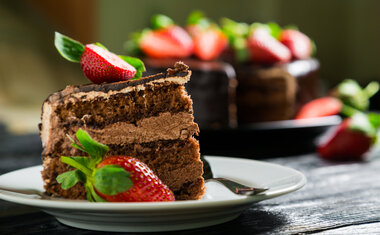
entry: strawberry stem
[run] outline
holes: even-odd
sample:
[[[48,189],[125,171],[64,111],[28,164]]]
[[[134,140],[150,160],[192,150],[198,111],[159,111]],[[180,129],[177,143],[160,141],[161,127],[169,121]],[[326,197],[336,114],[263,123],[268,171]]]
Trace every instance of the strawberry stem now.
[[[69,157],[62,156],[61,158],[61,162],[65,163],[83,172],[87,177],[91,177],[92,175],[92,170],[89,169],[76,161]]]

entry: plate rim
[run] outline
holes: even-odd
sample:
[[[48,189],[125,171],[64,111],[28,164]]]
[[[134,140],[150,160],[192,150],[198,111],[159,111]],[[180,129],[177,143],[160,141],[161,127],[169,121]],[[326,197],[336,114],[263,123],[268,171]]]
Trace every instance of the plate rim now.
[[[194,210],[202,208],[215,208],[223,206],[236,206],[250,204],[280,196],[297,190],[303,187],[307,181],[306,177],[300,172],[292,168],[273,163],[263,161],[240,158],[208,155],[204,157],[212,164],[213,159],[218,160],[250,162],[285,169],[292,172],[300,177],[300,180],[296,183],[281,190],[274,191],[252,196],[243,196],[240,198],[227,199],[214,201],[210,200],[195,200],[166,202],[154,202],[118,203],[92,203],[87,201],[73,200],[42,200],[44,199],[21,196],[16,193],[2,192],[0,189],[0,199],[16,203],[40,208],[44,210],[54,209],[55,210],[69,210],[92,211],[98,211],[105,212],[109,211],[116,212],[127,212],[156,211],[164,210],[168,211],[185,209],[188,210]],[[31,170],[36,167],[36,171],[42,169],[42,165],[37,165],[16,170],[0,175],[0,178],[8,174],[13,174],[19,171]]]

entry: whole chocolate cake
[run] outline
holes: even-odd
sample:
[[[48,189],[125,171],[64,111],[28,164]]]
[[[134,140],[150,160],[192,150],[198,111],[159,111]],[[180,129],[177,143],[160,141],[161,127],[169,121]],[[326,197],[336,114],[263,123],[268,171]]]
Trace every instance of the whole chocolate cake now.
[[[59,160],[61,156],[83,156],[83,152],[71,147],[66,135],[72,136],[80,128],[86,131],[98,142],[108,145],[110,149],[106,157],[114,155],[133,156],[148,165],[153,171],[173,192],[177,200],[199,199],[204,193],[204,185],[202,165],[200,158],[198,141],[192,137],[198,133],[198,126],[193,120],[192,102],[185,89],[184,84],[190,80],[191,72],[184,63],[176,63],[174,69],[168,69],[166,73],[162,73],[132,81],[75,86],[68,86],[63,90],[50,95],[44,103],[42,109],[42,122],[39,127],[43,146],[42,158],[44,168],[42,172],[45,189],[48,194],[74,199],[85,199],[85,191],[82,184],[78,184],[67,190],[63,190],[56,180],[57,176],[70,168]]]

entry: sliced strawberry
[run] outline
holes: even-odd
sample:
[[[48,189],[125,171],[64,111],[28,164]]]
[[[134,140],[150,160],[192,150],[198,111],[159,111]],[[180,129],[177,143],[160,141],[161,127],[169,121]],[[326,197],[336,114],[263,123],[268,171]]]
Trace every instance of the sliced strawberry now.
[[[371,137],[360,131],[350,129],[352,119],[348,118],[343,121],[336,129],[319,144],[317,149],[320,156],[325,159],[334,160],[360,160],[364,154],[369,150],[373,142]]]
[[[133,78],[136,73],[136,69],[118,56],[96,45],[92,44],[86,45],[80,61],[82,69],[86,77],[94,83],[112,82],[121,81],[125,81]]]
[[[297,30],[289,29],[287,30],[283,30],[280,36],[280,42],[286,46],[291,52],[293,59],[305,59],[310,58],[310,57],[312,53],[312,43],[310,39],[304,34]]]
[[[200,30],[199,32],[195,32],[195,35],[193,39],[194,43],[194,54],[199,58],[202,60],[211,60],[217,58],[227,46],[228,42],[227,38],[220,30],[212,28],[209,28],[204,30]]]
[[[342,102],[338,99],[331,97],[323,97],[311,101],[307,103],[303,106],[302,107],[296,116],[295,119],[301,119],[310,118],[321,117],[339,114],[342,108]]]
[[[191,55],[193,51],[193,43],[191,38],[185,30],[178,26],[174,25],[167,28],[146,32],[139,41],[139,45],[142,51],[149,56],[155,58],[183,58],[187,57]]]
[[[174,196],[172,192],[153,172],[147,165],[135,158],[119,156],[114,156],[106,159],[100,163],[97,167],[100,168],[110,165],[117,165],[123,167],[126,171],[130,173],[130,178],[133,184],[131,188],[124,192],[119,193],[114,195],[106,195],[99,192],[97,193],[108,202],[133,202],[164,201],[175,201]]]
[[[251,54],[251,58],[253,62],[265,64],[282,63],[290,61],[291,57],[291,53],[290,53],[289,49],[282,44],[273,37],[268,30],[262,27],[260,27],[253,30],[248,39],[248,46],[250,50]]]

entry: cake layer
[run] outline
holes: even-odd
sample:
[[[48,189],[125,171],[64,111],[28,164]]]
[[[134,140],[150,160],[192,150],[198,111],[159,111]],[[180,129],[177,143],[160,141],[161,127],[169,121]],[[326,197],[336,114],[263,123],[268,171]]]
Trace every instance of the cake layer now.
[[[185,140],[161,141],[139,144],[131,144],[109,145],[110,149],[106,157],[118,155],[131,156],[139,159],[148,165],[155,173],[174,193],[177,200],[199,199],[204,193],[202,173],[203,175],[203,164],[199,158],[199,145],[197,140],[192,138]],[[62,190],[55,179],[58,175],[70,169],[61,162],[58,157],[45,156],[43,163],[45,168],[42,173],[47,193],[73,199],[84,199],[85,194],[83,186],[79,185],[68,190]]]
[[[191,113],[176,113],[164,112],[157,116],[141,119],[133,124],[126,122],[119,122],[107,125],[102,128],[101,129],[73,119],[73,123],[57,124],[54,134],[50,139],[51,143],[44,150],[42,156],[49,155],[53,157],[58,157],[62,155],[73,156],[81,153],[72,148],[66,135],[75,136],[75,132],[80,128],[88,132],[93,139],[99,142],[107,145],[114,144],[123,144],[142,143],[163,140],[185,140],[198,133],[198,128],[197,124],[193,122],[193,117]]]

